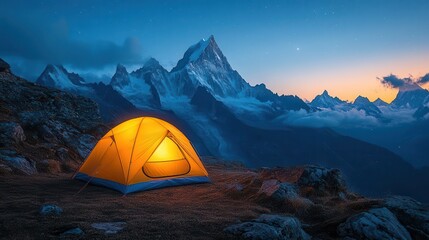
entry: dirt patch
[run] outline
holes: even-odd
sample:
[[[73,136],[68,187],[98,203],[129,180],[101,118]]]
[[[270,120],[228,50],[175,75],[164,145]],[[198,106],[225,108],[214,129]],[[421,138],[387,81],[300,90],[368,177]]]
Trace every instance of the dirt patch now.
[[[270,210],[260,206],[252,201],[232,198],[227,192],[228,187],[238,179],[247,177],[254,173],[242,170],[230,170],[214,166],[207,167],[212,183],[174,187],[135,193],[124,196],[120,193],[106,188],[90,185],[77,194],[85,183],[70,179],[71,174],[27,176],[0,176],[0,239],[57,239],[62,232],[72,228],[79,227],[85,232],[84,239],[104,238],[115,239],[220,239],[228,237],[221,231],[227,226],[240,220],[253,219],[262,213],[266,213]],[[113,221],[124,221],[128,224],[123,231],[114,235],[107,236],[91,227],[91,223]],[[61,216],[49,217],[41,217],[38,212],[41,204],[50,203],[60,206],[64,211]]]

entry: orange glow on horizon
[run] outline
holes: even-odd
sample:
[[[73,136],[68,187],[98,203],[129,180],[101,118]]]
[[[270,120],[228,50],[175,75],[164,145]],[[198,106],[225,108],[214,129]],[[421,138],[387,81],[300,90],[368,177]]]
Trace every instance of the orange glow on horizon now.
[[[392,74],[402,78],[411,76],[417,78],[429,73],[429,54],[421,52],[414,54],[410,53],[399,56],[392,56],[381,59],[357,60],[345,62],[340,65],[333,66],[328,63],[323,66],[305,66],[306,69],[297,69],[293,72],[290,72],[285,76],[284,72],[273,73],[269,78],[274,79],[266,86],[280,94],[297,95],[301,98],[310,101],[316,96],[327,90],[331,96],[336,96],[341,99],[353,102],[358,95],[363,96],[374,102],[378,97],[389,103],[396,97],[398,90],[383,86],[377,77],[383,77]],[[429,88],[429,83],[421,86],[427,89]]]

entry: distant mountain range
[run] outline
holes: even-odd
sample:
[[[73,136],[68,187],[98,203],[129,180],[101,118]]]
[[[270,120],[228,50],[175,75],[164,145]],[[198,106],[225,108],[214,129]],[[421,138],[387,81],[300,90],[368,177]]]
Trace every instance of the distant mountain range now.
[[[174,122],[179,122],[184,131],[192,136],[191,140],[195,143],[200,154],[208,154],[227,159],[240,160],[251,166],[283,166],[301,164],[319,164],[342,169],[355,188],[364,192],[373,194],[391,192],[412,195],[421,194],[409,187],[423,174],[413,168],[398,156],[383,148],[341,135],[327,128],[293,127],[286,123],[279,124],[277,119],[294,112],[309,114],[326,111],[359,111],[383,122],[388,122],[388,116],[384,116],[383,108],[395,109],[404,108],[424,108],[427,100],[421,97],[428,91],[420,89],[408,90],[406,95],[401,90],[395,103],[388,104],[380,100],[371,103],[367,98],[359,96],[352,104],[332,96],[326,91],[307,104],[297,96],[275,94],[263,84],[252,86],[242,78],[238,72],[233,70],[212,36],[191,46],[170,72],[162,67],[156,59],[151,58],[141,68],[129,73],[125,67],[119,64],[109,84],[97,83],[88,83],[78,74],[68,72],[63,66],[48,65],[35,83],[56,88],[91,98],[99,104],[103,119],[107,122],[116,121],[137,114],[145,114],[160,116]],[[413,177],[399,184],[395,180],[395,176],[400,174]],[[413,92],[418,91],[418,97],[414,97]]]

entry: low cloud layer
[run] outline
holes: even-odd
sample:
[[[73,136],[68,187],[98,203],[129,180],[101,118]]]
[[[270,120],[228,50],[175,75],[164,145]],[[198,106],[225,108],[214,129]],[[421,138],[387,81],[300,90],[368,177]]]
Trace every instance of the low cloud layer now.
[[[68,27],[66,21],[61,21],[51,24],[34,23],[20,19],[14,19],[0,18],[0,56],[5,56],[30,60],[36,62],[60,64],[70,65],[75,68],[84,69],[96,69],[119,63],[132,64],[142,63],[143,59],[142,55],[143,51],[141,42],[136,38],[130,37],[126,38],[122,44],[117,44],[113,42],[102,40],[93,42],[74,39],[71,38],[68,32]]]
[[[413,117],[414,109],[393,109],[388,106],[384,107],[379,107],[383,114],[384,119],[378,119],[372,116],[368,116],[363,110],[352,109],[347,111],[327,109],[319,111],[308,113],[304,110],[294,111],[290,111],[276,119],[276,121],[290,125],[296,126],[319,127],[342,128],[368,128],[392,126],[394,125],[411,122],[415,120]]]
[[[277,120],[287,124],[297,126],[320,127],[329,127],[333,128],[340,127],[368,127],[380,124],[376,118],[371,116],[367,116],[364,111],[360,111],[355,109],[348,111],[344,111],[332,110],[326,109],[326,110],[309,113],[302,109],[298,111],[291,111],[287,113],[279,118]]]

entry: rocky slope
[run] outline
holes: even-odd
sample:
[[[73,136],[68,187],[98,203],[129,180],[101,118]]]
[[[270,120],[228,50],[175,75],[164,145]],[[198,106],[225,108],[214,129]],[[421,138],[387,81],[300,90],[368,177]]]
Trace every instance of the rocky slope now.
[[[61,91],[39,86],[13,75],[8,66],[0,68],[0,174],[14,173],[33,174],[39,172],[51,172],[74,171],[87,155],[96,142],[97,137],[105,131],[99,112],[98,106],[91,100],[83,97],[77,96]]]

